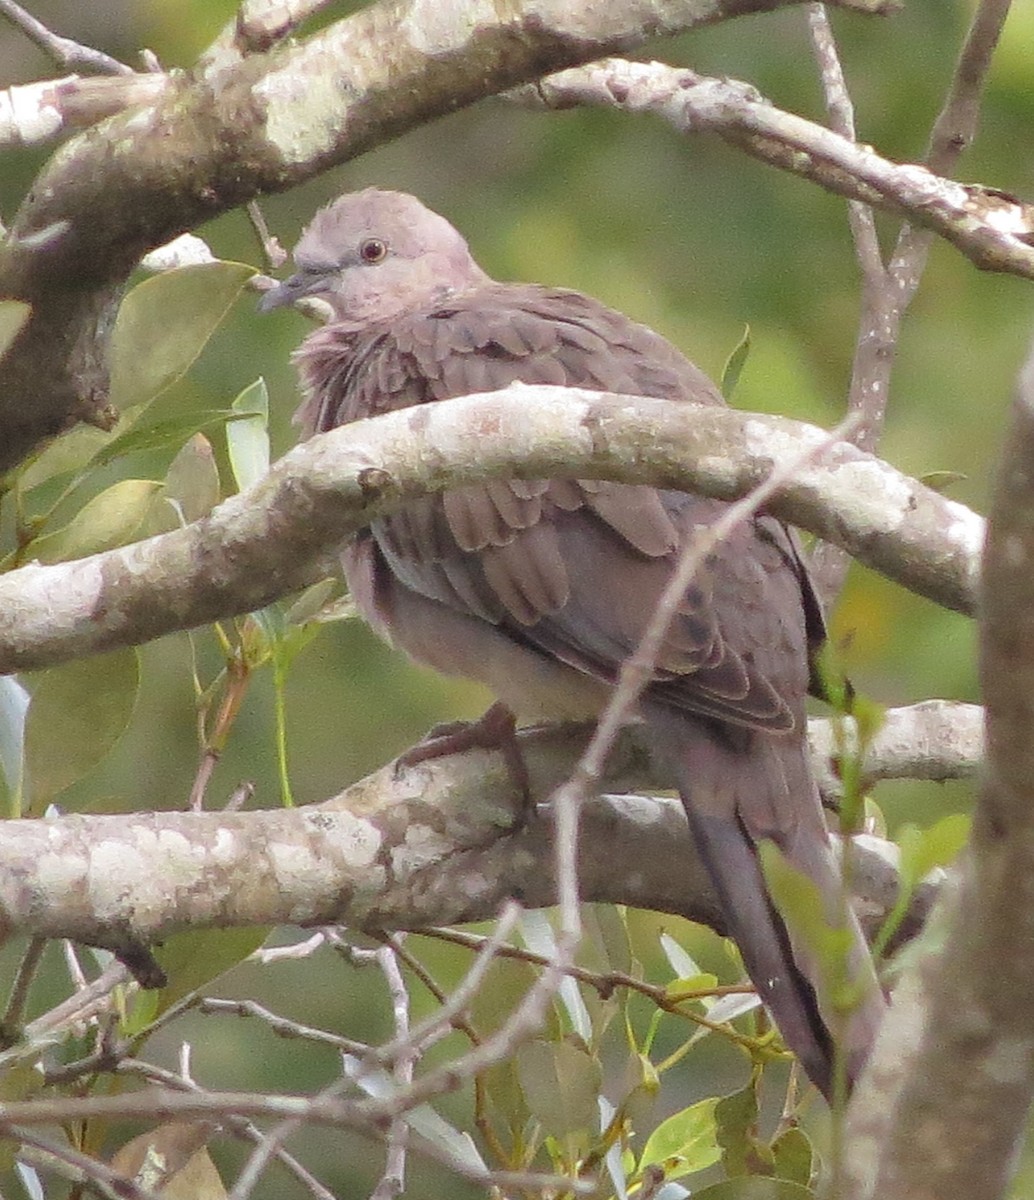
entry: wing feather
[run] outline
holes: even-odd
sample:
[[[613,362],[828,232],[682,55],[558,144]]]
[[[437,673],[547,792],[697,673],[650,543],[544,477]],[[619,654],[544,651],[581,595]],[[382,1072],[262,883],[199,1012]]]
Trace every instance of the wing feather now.
[[[684,545],[725,510],[719,501],[637,485],[556,479],[491,481],[416,500],[370,526],[375,545],[404,586],[459,611],[488,620],[519,642],[609,682],[636,647]],[[713,404],[723,403],[710,381],[660,336],[578,293],[528,286],[488,285],[380,327],[353,333],[333,326],[307,339],[298,357],[309,398],[302,417],[315,431],[373,413],[501,387],[515,381],[583,386]],[[813,640],[816,605],[791,536],[776,522],[762,518],[719,547],[684,596],[660,651],[650,695],[663,705],[769,731],[791,730],[802,720],[804,643]],[[350,366],[342,374],[343,350]],[[404,630],[395,636],[405,649]]]

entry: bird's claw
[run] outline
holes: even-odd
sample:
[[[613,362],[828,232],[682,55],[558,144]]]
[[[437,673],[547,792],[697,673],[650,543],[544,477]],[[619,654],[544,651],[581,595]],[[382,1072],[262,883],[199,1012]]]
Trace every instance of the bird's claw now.
[[[407,768],[442,757],[464,753],[473,749],[493,750],[502,754],[512,779],[521,794],[525,818],[533,809],[529,773],[518,741],[516,720],[511,710],[501,703],[495,703],[476,721],[459,721],[436,725],[423,740],[402,753],[395,761],[396,776]]]

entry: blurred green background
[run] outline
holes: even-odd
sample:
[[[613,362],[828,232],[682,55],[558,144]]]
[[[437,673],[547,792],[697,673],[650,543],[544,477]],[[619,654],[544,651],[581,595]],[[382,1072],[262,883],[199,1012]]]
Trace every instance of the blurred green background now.
[[[375,184],[414,192],[463,230],[484,267],[495,276],[565,285],[588,291],[666,334],[714,376],[749,324],[753,347],[736,396],[737,405],[831,425],[842,413],[855,337],[859,281],[842,200],[745,158],[714,139],[680,138],[661,122],[595,111],[540,116],[492,100],[420,129],[263,206],[273,231],[289,246],[317,206],[341,191]],[[903,332],[882,454],[908,473],[958,472],[949,494],[983,511],[1014,379],[1030,337],[1029,284],[981,274],[953,250],[938,244]],[[357,623],[333,624],[297,659],[287,683],[290,767],[297,800],[321,800],[414,742],[434,721],[478,713],[487,698],[472,686],[441,680],[401,662]],[[833,13],[862,140],[900,161],[921,156],[973,6],[956,0],[908,0],[900,15],[881,19]],[[896,705],[933,696],[976,700],[974,625],[855,567],[832,621],[856,687],[883,704]],[[144,684],[130,730],[102,766],[60,799],[68,808],[111,809],[183,806],[199,756],[186,635],[163,640],[144,650]],[[706,73],[748,80],[781,107],[822,121],[822,102],[802,8],[707,29],[640,51]],[[271,388],[274,456],[292,445],[296,386],[288,355],[309,327],[294,313],[258,318],[246,293],[186,379],[158,403],[222,408],[260,373]],[[146,46],[167,66],[188,67],[236,8],[226,0],[38,0],[29,8],[56,31],[131,61]],[[978,141],[962,162],[960,175],[1034,200],[1034,7],[1016,5],[991,74]],[[244,778],[257,781],[256,804],[277,804],[272,683],[268,672],[255,679],[208,794],[215,806]],[[341,1013],[353,975],[324,960],[313,983],[313,964],[282,965],[272,973],[300,1019],[318,1020],[357,1037],[385,1035],[360,990]],[[252,1086],[273,1062],[284,1086],[309,1087],[333,1075],[334,1065],[274,1040],[256,1054],[245,1026],[228,1025],[209,1050],[206,1069],[225,1086]],[[892,828],[905,818],[926,823],[969,802],[969,787],[892,785],[877,792]],[[0,21],[0,80],[4,85],[57,73],[21,35]],[[199,230],[218,255],[263,266],[250,225],[236,212]],[[0,216],[10,219],[45,154],[8,154],[0,178]],[[360,1195],[377,1170],[377,1153],[359,1148],[340,1193]],[[227,985],[248,995],[271,988],[270,973],[246,966]],[[196,646],[207,679],[219,669],[215,640],[201,632]],[[880,219],[886,245],[897,225]],[[359,5],[329,7],[333,18]]]

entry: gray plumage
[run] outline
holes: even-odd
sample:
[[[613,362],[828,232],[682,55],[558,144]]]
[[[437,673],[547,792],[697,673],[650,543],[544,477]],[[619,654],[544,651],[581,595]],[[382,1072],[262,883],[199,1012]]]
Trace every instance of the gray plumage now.
[[[640,709],[661,750],[672,761],[695,840],[751,977],[811,1079],[828,1095],[832,1084],[830,1025],[844,1026],[848,1076],[858,1074],[882,1014],[883,1001],[860,931],[852,917],[850,967],[860,998],[847,1023],[822,1010],[811,982],[819,970],[805,947],[793,944],[768,895],[754,847],[769,838],[818,885],[829,921],[840,922],[840,885],[806,751],[804,706],[815,652],[824,637],[821,613],[792,535],[775,519],[759,516],[725,540],[688,589],[661,649]],[[523,720],[582,719],[598,713],[621,664],[635,648],[686,540],[724,511],[720,500],[648,487],[576,480],[492,481],[413,501],[358,535],[342,552],[347,581],[359,608],[377,630],[420,663],[482,681]],[[313,295],[330,303],[335,319],[307,338],[295,355],[306,397],[299,416],[307,434],[377,413],[521,382],[578,386],[714,405],[724,402],[709,379],[659,335],[581,293],[532,285],[495,283],[479,268],[453,226],[409,196],[372,189],[342,197],[318,213],[294,250],[298,272],[264,299],[264,310]]]

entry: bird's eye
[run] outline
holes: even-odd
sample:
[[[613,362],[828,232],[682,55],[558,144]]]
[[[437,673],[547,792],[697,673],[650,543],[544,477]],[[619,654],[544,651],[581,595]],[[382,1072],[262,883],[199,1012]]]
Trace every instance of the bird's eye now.
[[[374,264],[381,262],[387,255],[387,246],[385,242],[376,238],[365,239],[360,245],[359,253],[363,263]]]

